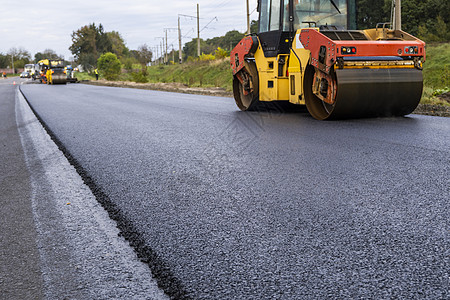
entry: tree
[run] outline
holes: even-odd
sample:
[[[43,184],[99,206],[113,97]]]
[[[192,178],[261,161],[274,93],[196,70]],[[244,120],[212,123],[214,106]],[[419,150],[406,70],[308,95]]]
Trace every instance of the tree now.
[[[17,48],[13,47],[8,51],[9,61],[14,63],[14,69],[20,68],[24,68],[24,65],[30,63],[31,59],[31,55],[28,51],[23,48]]]
[[[217,46],[215,45],[213,46],[224,48],[222,49],[227,49],[231,50],[241,41],[244,36],[244,33],[240,33],[240,32],[236,30],[231,30],[233,31],[229,31],[222,37],[221,37]]]
[[[450,1],[446,0],[402,0],[402,30],[426,40],[427,41],[450,41],[450,35],[447,29],[450,28]],[[360,29],[375,28],[378,23],[389,22],[391,17],[391,8],[392,0],[356,0],[357,8],[357,27]]]
[[[1,53],[0,54],[0,68],[5,68],[9,65],[8,60],[8,56]]]
[[[257,20],[252,20],[250,25],[250,29],[251,33],[257,33],[259,28],[259,21]]]
[[[189,42],[185,43],[184,47],[183,48],[184,56],[183,60],[186,61],[188,57],[196,57],[197,55],[197,38],[193,39]],[[200,39],[200,47],[202,52],[205,53],[211,53],[207,51],[210,50],[214,51],[216,49],[206,49],[207,44],[206,43],[203,39]]]
[[[76,61],[82,65],[86,69],[92,69],[92,67],[96,65],[97,60],[101,54],[113,51],[112,50],[112,43],[104,29],[101,23],[98,27],[93,22],[92,24],[84,26],[71,34],[72,40],[72,45],[68,48],[74,56]]]
[[[402,0],[402,29],[414,35],[418,35],[421,38],[426,38],[426,36],[420,36],[421,31],[425,30],[430,36],[434,36],[440,41],[449,41],[450,37],[446,28],[449,28],[450,16],[450,1],[446,0]],[[422,27],[420,31],[418,29]]]
[[[99,58],[97,62],[97,65],[99,70],[104,77],[108,80],[113,80],[117,79],[120,74],[121,70],[121,65],[120,61],[114,53],[108,52],[109,53],[102,54]]]
[[[214,54],[217,48],[228,49],[226,50],[230,51],[236,46],[245,35],[246,34],[240,32],[236,30],[232,30],[227,32],[224,36],[216,37],[210,39],[204,40],[200,39],[201,48],[201,52],[205,54]],[[187,43],[186,43],[183,49],[185,57],[185,61],[189,57],[195,57],[197,53],[197,39],[194,39]]]
[[[357,7],[357,28],[362,29],[375,28],[378,23],[390,22],[390,4],[389,7],[389,11],[385,11],[385,0],[358,0],[356,1]],[[386,0],[390,3],[390,0]]]
[[[111,52],[115,54],[116,54],[119,59],[123,59],[129,55],[129,50],[126,46],[122,37],[119,32],[115,31],[111,31],[113,32],[107,32],[107,36],[111,43]]]
[[[140,46],[139,45],[136,55],[137,55],[137,59],[141,65],[142,67],[142,72],[145,77],[147,74],[147,66],[152,60],[152,58],[153,54],[149,47],[145,44],[144,44]]]

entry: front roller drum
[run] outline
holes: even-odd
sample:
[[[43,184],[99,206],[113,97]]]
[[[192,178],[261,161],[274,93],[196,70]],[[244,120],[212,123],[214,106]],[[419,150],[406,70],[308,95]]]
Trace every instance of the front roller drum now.
[[[415,69],[344,69],[335,71],[336,85],[336,96],[334,102],[331,104],[325,102],[320,99],[313,93],[312,88],[315,72],[312,67],[307,70],[305,77],[305,98],[308,110],[313,117],[320,120],[331,119],[342,119],[368,117],[379,117],[402,116],[412,113],[418,105],[421,98],[423,87],[423,80],[422,71]]]
[[[65,84],[67,83],[67,79],[54,79],[52,82],[52,84]]]

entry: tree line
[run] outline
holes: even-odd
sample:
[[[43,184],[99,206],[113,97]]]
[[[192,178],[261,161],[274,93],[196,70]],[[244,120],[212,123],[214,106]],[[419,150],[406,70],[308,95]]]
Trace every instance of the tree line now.
[[[450,41],[450,0],[402,0],[402,30],[403,30],[427,42],[446,42]],[[356,0],[357,8],[357,27],[360,29],[375,28],[377,23],[390,22],[392,0]]]
[[[15,69],[23,69],[26,64],[33,64],[37,63],[41,60],[46,59],[62,59],[62,55],[58,55],[54,50],[49,49],[45,49],[44,51],[36,53],[33,59],[30,52],[21,47],[18,48],[12,47],[6,54],[0,53],[0,68],[5,68],[10,67],[11,69],[13,64]]]
[[[71,33],[72,45],[68,48],[74,56],[75,60],[78,64],[82,65],[85,70],[90,70],[97,66],[97,61],[102,54],[111,53],[115,55],[120,61],[126,69],[132,70],[133,64],[147,65],[152,60],[152,53],[149,47],[145,44],[140,45],[137,50],[130,50],[125,44],[124,40],[118,31],[106,32],[102,24],[97,25],[94,23],[86,25]],[[110,55],[108,59],[112,59]]]

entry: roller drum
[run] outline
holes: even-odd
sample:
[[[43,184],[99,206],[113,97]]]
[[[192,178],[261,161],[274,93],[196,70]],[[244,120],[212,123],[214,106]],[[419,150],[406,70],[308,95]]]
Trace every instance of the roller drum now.
[[[66,74],[60,73],[56,73],[52,75],[52,83],[55,84],[66,84],[67,80]]]
[[[423,88],[423,80],[422,71],[417,69],[345,69],[341,70],[336,70],[337,86],[337,90],[336,103],[330,117],[333,118],[348,118],[388,116],[402,116],[412,113],[420,102]]]

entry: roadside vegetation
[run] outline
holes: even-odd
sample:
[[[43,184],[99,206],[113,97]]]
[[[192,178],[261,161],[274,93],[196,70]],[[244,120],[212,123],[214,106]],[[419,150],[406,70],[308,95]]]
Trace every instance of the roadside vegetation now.
[[[116,55],[110,52],[104,54],[103,54],[102,54],[98,60],[97,64],[98,66],[99,71],[103,73],[103,74],[107,80],[117,80],[121,72],[121,64],[119,60]]]
[[[147,67],[148,76],[147,74],[145,83],[146,82],[158,83],[156,82],[168,83],[175,82],[184,84],[190,87],[220,87],[230,91],[232,90],[232,75],[229,61],[229,57],[213,60],[204,60],[187,62],[183,64],[163,65]]]
[[[422,104],[428,104],[445,105],[450,106],[450,43],[436,43],[432,44],[428,44],[426,50],[426,61],[424,64],[423,77],[424,75],[424,91],[422,99]]]

